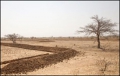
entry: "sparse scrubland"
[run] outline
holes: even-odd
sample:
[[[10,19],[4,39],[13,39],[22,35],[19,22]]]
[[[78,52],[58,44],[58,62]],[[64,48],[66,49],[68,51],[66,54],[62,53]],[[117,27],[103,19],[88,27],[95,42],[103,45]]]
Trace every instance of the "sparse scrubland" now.
[[[119,75],[119,40],[114,38],[109,39],[105,40],[104,37],[101,41],[101,49],[98,49],[97,46],[97,42],[93,41],[95,40],[94,37],[92,38],[80,38],[82,39],[76,38],[49,38],[48,43],[47,40],[40,41],[43,39],[26,40],[24,38],[22,42],[17,40],[16,44],[14,44],[10,41],[6,40],[2,40],[1,43],[1,70],[2,75],[11,74],[19,75],[17,74],[24,75]]]

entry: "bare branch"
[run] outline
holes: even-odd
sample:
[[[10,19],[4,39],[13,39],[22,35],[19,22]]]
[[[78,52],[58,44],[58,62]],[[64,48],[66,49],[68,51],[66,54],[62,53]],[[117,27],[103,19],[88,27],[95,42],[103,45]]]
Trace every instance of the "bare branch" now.
[[[14,42],[12,43],[16,43],[16,39],[19,38],[19,35],[14,33],[15,34],[9,34],[4,36],[6,37],[12,41]]]
[[[98,46],[99,49],[100,47],[100,36],[103,36],[104,33],[111,34],[117,34],[115,33],[119,31],[117,29],[116,31],[113,27],[117,26],[117,23],[112,23],[111,20],[108,19],[108,20],[102,17],[100,18],[99,19],[98,15],[96,15],[90,18],[93,19],[95,22],[91,24],[88,24],[88,25],[84,27],[79,27],[82,29],[80,31],[76,31],[82,33],[86,33],[87,35],[94,34],[97,36]]]

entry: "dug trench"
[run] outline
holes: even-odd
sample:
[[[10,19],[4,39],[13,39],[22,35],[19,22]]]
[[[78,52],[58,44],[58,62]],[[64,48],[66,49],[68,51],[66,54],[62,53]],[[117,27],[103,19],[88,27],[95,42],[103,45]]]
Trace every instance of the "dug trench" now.
[[[44,54],[39,56],[35,56],[26,58],[18,59],[19,60],[14,60],[3,62],[0,63],[2,64],[9,63],[8,65],[4,66],[1,70],[1,74],[21,74],[21,73],[25,74],[25,73],[34,71],[38,69],[46,67],[50,65],[55,64],[59,62],[61,62],[66,59],[70,59],[70,58],[75,56],[79,53],[75,50],[70,48],[66,48],[52,47],[37,46],[25,44],[19,44],[5,43],[1,43],[1,45],[13,47],[23,48],[26,49],[35,50],[42,51],[40,50],[50,52],[54,53],[52,54]]]

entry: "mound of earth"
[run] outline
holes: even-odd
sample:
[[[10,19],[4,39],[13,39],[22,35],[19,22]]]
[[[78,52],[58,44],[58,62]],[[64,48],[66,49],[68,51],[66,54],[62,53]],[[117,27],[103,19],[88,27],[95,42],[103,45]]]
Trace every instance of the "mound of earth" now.
[[[16,60],[11,61],[10,63],[1,69],[1,73],[4,74],[16,74],[25,73],[33,71],[37,69],[43,68],[53,64],[55,64],[59,62],[61,62],[65,59],[68,59],[75,56],[78,52],[75,50],[68,48],[51,47],[37,46],[25,44],[19,44],[5,43],[1,43],[1,45],[13,47],[23,48],[25,49],[36,50],[40,51],[39,50],[51,52],[54,54],[48,54],[40,56],[38,56],[27,58]]]

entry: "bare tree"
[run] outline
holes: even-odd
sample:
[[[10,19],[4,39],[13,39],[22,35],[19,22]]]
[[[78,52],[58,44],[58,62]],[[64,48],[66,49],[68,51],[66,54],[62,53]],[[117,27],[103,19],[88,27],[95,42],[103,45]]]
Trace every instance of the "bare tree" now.
[[[16,43],[17,38],[19,38],[19,35],[14,33],[15,34],[9,34],[4,36],[6,37],[12,41],[14,43]]]
[[[117,34],[115,33],[119,30],[115,30],[113,27],[117,25],[117,23],[113,23],[109,20],[106,19],[102,17],[103,18],[98,18],[98,15],[96,15],[90,18],[94,20],[94,23],[88,24],[88,25],[84,27],[79,27],[83,30],[79,31],[76,32],[80,32],[88,34],[86,35],[95,34],[96,35],[98,44],[98,48],[100,48],[100,36],[103,36],[103,34]]]
[[[32,37],[34,36],[30,37],[33,41],[36,37]]]
[[[19,36],[20,41],[22,42],[22,41],[24,37],[23,36]]]

